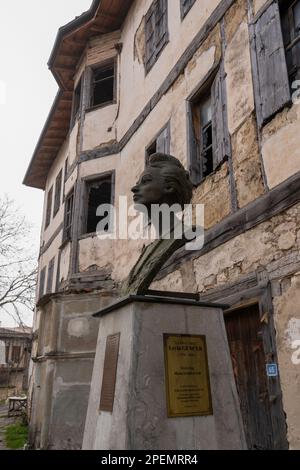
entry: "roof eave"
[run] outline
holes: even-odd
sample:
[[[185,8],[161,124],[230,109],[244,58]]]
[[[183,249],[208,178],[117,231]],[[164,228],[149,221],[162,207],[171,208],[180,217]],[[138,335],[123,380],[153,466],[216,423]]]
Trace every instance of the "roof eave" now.
[[[47,64],[50,69],[58,82],[58,77],[57,77],[52,69],[60,46],[62,41],[67,34],[72,32],[76,29],[82,26],[89,21],[93,19],[96,14],[102,0],[93,0],[93,2],[89,10],[88,10],[76,18],[65,25],[59,28],[56,37],[55,42],[53,47]],[[63,85],[59,80],[59,85]]]
[[[35,184],[34,187],[30,181],[30,175],[32,166],[34,163],[35,159],[48,128],[59,101],[59,100],[63,93],[63,89],[59,89],[56,95],[47,118],[41,133],[37,144],[25,175],[23,182],[24,185],[31,187],[33,187],[44,190],[45,188],[45,184],[41,182],[41,185]]]
[[[70,118],[66,114],[71,113],[72,101],[73,79],[69,68],[66,68],[67,74],[62,76],[59,69],[60,65],[58,59],[65,40],[73,34],[75,35],[85,27],[89,27],[89,23],[97,22],[97,18],[102,4],[104,13],[105,12],[107,0],[93,0],[90,9],[60,28],[59,28],[51,54],[48,63],[49,68],[58,84],[59,88],[35,149],[23,181],[24,185],[35,188],[45,190],[47,177],[47,171],[42,169],[42,162],[45,156],[46,160],[44,165],[45,169],[48,165],[47,160],[55,159],[59,150],[56,148],[58,144],[53,145],[52,154],[47,155],[43,155],[43,144],[47,139],[47,133],[51,128],[51,123],[55,121],[55,114],[60,111],[59,106],[65,109],[65,103],[67,102],[68,111],[64,112],[66,121],[64,128],[65,136],[60,136],[65,139],[68,135],[67,124]],[[129,9],[134,0],[119,0],[115,3],[119,4],[120,12],[118,23],[122,22]],[[99,34],[104,34],[108,31],[106,23],[102,28],[98,21]],[[118,27],[119,25],[115,23],[113,27]],[[63,144],[59,143],[60,147]],[[46,149],[45,154],[48,153]],[[75,74],[75,64],[74,69]]]

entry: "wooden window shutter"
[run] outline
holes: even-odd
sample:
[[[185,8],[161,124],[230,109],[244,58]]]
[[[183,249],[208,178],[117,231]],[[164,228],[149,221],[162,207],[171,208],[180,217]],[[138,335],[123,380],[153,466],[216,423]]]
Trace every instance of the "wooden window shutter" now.
[[[55,216],[59,210],[61,201],[62,180],[62,170],[61,170],[58,175],[56,179],[55,188],[55,193],[54,206],[53,215]]]
[[[145,63],[146,72],[148,72],[154,64],[168,41],[168,0],[154,0],[146,15],[145,22],[145,40],[146,44]]]
[[[211,90],[212,106],[212,132],[213,154],[213,164],[214,170],[222,163],[225,158],[230,156],[231,149],[229,132],[227,122],[227,115],[225,93],[225,83],[224,81],[221,67],[216,76],[213,82]]]
[[[155,11],[156,34],[156,54],[158,54],[165,43],[165,41],[168,29],[167,20],[167,0],[157,0],[157,5]]]
[[[170,152],[170,131],[169,124],[160,134],[157,138],[156,145],[156,151],[160,153],[169,154]]]
[[[202,172],[198,154],[198,144],[195,132],[193,117],[192,103],[188,101],[187,106],[188,132],[188,144],[189,152],[188,150],[189,169],[190,177],[191,181],[195,186],[199,184],[202,179]]]
[[[52,210],[53,189],[53,186],[52,186],[48,193],[47,198],[46,218],[45,224],[45,228],[47,228],[49,225],[51,220]]]
[[[254,27],[258,80],[258,87],[256,87],[256,98],[257,118],[259,126],[268,120],[277,112],[289,102],[291,97],[289,83],[282,33],[279,8],[277,3],[273,3],[262,15],[258,20]]]
[[[153,7],[154,6],[152,6],[146,16],[145,28],[146,30],[146,64],[151,64],[155,57],[155,11]]]
[[[48,268],[47,286],[47,290],[46,293],[48,294],[52,292],[53,280],[54,268],[55,258],[53,258],[50,262]]]

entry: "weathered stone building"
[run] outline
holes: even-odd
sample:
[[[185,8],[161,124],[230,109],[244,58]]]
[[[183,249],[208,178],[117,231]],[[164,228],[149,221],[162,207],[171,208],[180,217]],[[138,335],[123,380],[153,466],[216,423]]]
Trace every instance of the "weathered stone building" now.
[[[14,328],[0,328],[0,350],[3,354],[0,354],[0,400],[5,399],[10,395],[17,395],[27,391],[28,385],[28,373],[31,349],[32,337],[32,332],[31,328],[22,326]]]
[[[179,250],[164,267],[153,284],[152,289],[200,293],[200,299],[225,303],[230,306],[225,316],[230,346],[249,448],[300,448],[299,361],[300,319],[298,309],[300,298],[300,153],[299,148],[300,108],[297,102],[297,80],[300,76],[300,1],[238,0],[94,0],[89,11],[60,29],[49,62],[50,68],[59,85],[59,90],[25,177],[25,184],[46,191],[39,265],[39,280],[31,388],[31,438],[36,448],[80,448],[86,412],[97,333],[97,320],[90,315],[118,294],[118,288],[138,258],[144,240],[99,240],[96,236],[96,208],[100,203],[113,201],[117,208],[120,195],[130,197],[130,190],[144,167],[147,155],[159,150],[173,154],[190,170],[195,188],[193,202],[205,204],[205,246],[199,251]]]

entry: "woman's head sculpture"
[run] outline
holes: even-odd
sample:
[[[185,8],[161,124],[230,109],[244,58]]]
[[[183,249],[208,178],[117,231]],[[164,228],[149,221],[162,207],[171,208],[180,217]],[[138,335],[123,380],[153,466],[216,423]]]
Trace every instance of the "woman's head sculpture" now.
[[[156,232],[157,237],[154,242],[144,248],[140,257],[123,284],[122,292],[125,296],[131,293],[144,295],[160,269],[176,250],[187,242],[186,232],[181,231],[185,224],[182,216],[178,217],[178,213],[183,213],[185,206],[191,202],[193,186],[190,180],[189,174],[178,159],[170,155],[159,153],[151,155],[145,169],[136,185],[132,189],[135,208],[148,217],[148,227],[152,225]],[[170,208],[158,207],[166,204]]]
[[[170,155],[158,153],[151,155],[145,169],[136,185],[132,188],[133,198],[136,205],[145,205],[149,211],[152,204],[166,204],[170,206],[174,204],[179,204],[183,210],[184,205],[190,203],[192,196],[192,184],[189,177],[189,174],[178,159]]]

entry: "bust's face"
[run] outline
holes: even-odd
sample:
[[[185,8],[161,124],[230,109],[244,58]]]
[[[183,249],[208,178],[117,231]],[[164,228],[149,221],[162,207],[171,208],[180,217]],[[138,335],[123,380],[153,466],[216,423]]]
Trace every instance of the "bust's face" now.
[[[148,167],[142,174],[139,179],[137,183],[131,190],[133,193],[133,199],[135,204],[142,204],[149,208],[153,204],[161,204],[166,202],[167,191],[166,184],[165,180],[162,173],[162,170],[158,168]]]

